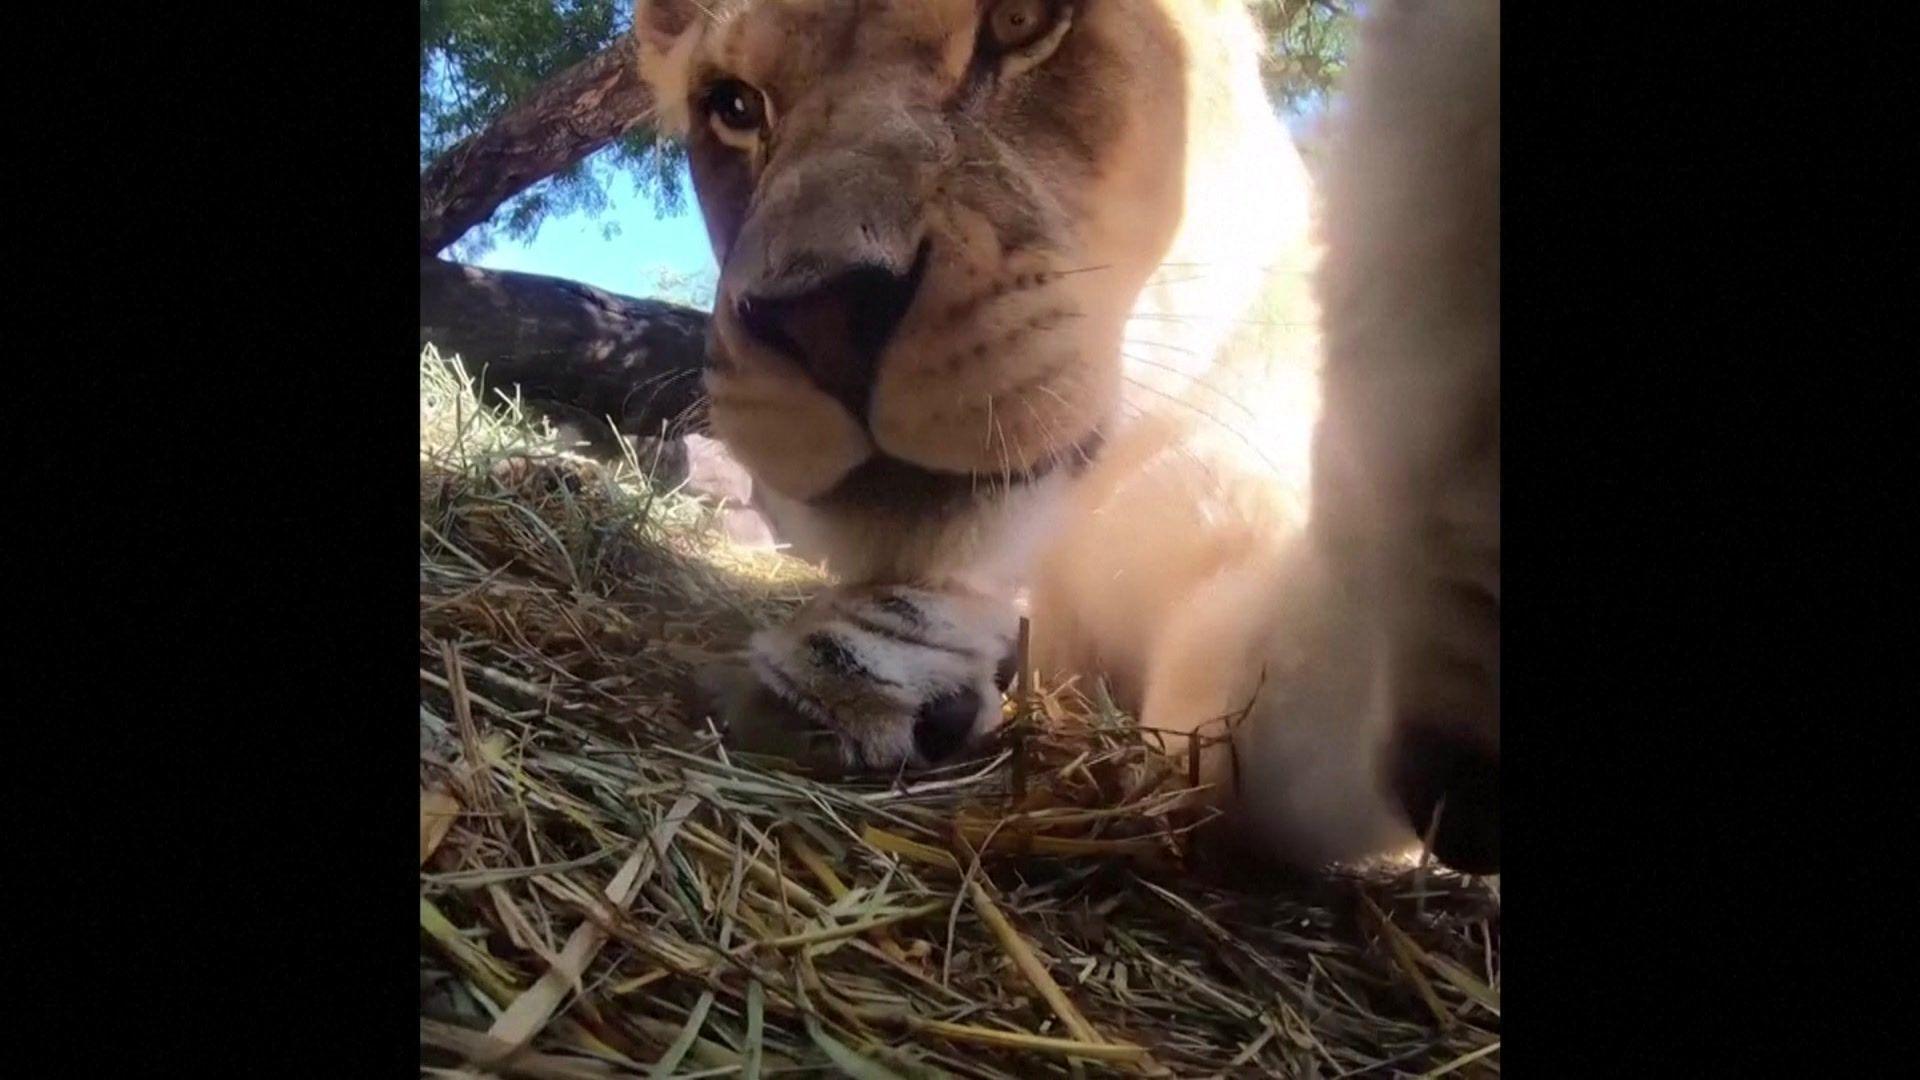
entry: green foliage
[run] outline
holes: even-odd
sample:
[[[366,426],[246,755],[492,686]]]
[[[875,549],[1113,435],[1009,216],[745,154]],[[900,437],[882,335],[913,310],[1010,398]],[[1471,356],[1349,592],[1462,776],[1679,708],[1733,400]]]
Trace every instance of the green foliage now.
[[[1356,0],[1250,0],[1249,6],[1267,41],[1267,54],[1263,59],[1262,74],[1270,95],[1281,109],[1294,115],[1315,113],[1324,109],[1346,65],[1351,39]]]
[[[444,150],[476,132],[537,89],[545,79],[605,48],[629,28],[632,0],[421,0],[420,105],[420,160],[422,169]],[[657,214],[674,214],[683,207],[681,147],[638,129],[606,149],[517,195],[489,222],[464,235],[450,254],[461,260],[474,260],[500,239],[529,240],[547,215],[583,212],[593,218],[607,211],[609,187],[623,174],[653,200]]]

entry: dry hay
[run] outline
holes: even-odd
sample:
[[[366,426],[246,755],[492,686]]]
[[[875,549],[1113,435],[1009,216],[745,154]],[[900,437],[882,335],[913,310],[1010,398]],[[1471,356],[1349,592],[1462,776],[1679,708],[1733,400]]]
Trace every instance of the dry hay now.
[[[1166,756],[1095,688],[1036,687],[1009,710],[1015,732],[981,760],[910,780],[820,783],[781,763],[729,755],[708,725],[690,726],[683,705],[689,669],[737,644],[752,624],[777,617],[816,579],[793,561],[732,551],[709,536],[701,506],[648,484],[635,463],[612,469],[566,456],[509,402],[481,411],[463,374],[429,351],[422,361],[421,560],[421,1027],[423,1074],[539,1077],[836,1075],[877,1077],[1498,1075],[1499,898],[1487,885],[1433,871],[1346,873],[1249,892],[1198,883],[1188,838],[1201,813],[1182,761]]]

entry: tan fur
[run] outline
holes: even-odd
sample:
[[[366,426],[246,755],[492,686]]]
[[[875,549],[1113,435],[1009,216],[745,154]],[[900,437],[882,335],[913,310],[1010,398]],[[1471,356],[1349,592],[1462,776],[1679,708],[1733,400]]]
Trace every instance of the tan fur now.
[[[644,72],[690,144],[703,207],[723,266],[709,379],[716,430],[764,486],[776,521],[844,581],[797,623],[755,639],[755,665],[867,764],[914,763],[915,702],[989,678],[1006,645],[1015,592],[1029,589],[1039,660],[1050,669],[1102,672],[1150,727],[1219,733],[1238,715],[1238,787],[1223,747],[1207,754],[1209,774],[1288,859],[1315,861],[1387,852],[1416,840],[1384,775],[1389,747],[1410,709],[1430,724],[1471,726],[1497,749],[1497,692],[1431,656],[1435,639],[1497,666],[1497,420],[1497,209],[1497,47],[1497,0],[1388,4],[1354,70],[1362,85],[1333,163],[1323,235],[1314,237],[1310,180],[1260,87],[1251,21],[1234,0],[1082,0],[1052,47],[1008,64],[989,94],[961,108],[982,10],[970,0],[805,0],[642,0],[637,20]],[[787,359],[747,337],[731,307],[742,296],[801,292],[856,261],[905,270],[922,240],[930,253],[918,296],[880,358],[865,422]],[[914,652],[865,630],[874,584],[914,583],[921,615],[954,635]],[[765,93],[772,122],[763,136],[704,128],[697,96],[713,77],[739,78]],[[861,485],[880,460],[970,479],[947,498]],[[1483,593],[1491,574],[1493,641],[1447,607],[1464,575]],[[865,667],[890,673],[866,687],[814,659],[822,626]]]

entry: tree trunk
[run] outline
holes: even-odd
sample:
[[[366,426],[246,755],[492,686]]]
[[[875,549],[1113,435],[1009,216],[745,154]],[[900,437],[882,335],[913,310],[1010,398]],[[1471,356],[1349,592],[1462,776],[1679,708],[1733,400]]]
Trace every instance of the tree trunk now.
[[[623,434],[645,437],[660,435],[662,425],[684,420],[703,399],[700,381],[707,316],[699,311],[663,302],[619,296],[576,282],[541,275],[483,269],[429,257],[421,262],[421,341],[448,355],[458,354],[486,392],[517,390],[537,403],[558,403],[613,424]]]
[[[626,37],[546,81],[533,95],[436,159],[421,176],[421,342],[462,359],[483,393],[517,393],[553,421],[564,439],[605,455],[621,451],[615,432],[635,439],[640,458],[664,481],[730,504],[718,525],[738,543],[767,547],[776,541],[770,525],[752,506],[752,481],[719,443],[698,434],[704,427],[701,383],[707,315],[669,303],[620,296],[561,278],[465,266],[435,257],[519,192],[600,150],[634,127],[652,107],[651,92],[637,72],[637,52]]]
[[[503,203],[528,187],[603,148],[637,125],[652,106],[651,92],[637,71],[637,52],[630,38],[624,35],[606,48],[547,80],[528,98],[506,112],[481,132],[446,150],[421,176],[421,254],[433,257],[476,225],[488,219]]]
[[[611,418],[624,434],[657,434],[661,423],[678,418],[698,401],[705,315],[672,305],[622,297],[561,279],[463,266],[434,257],[521,191],[598,151],[632,128],[651,108],[651,92],[637,72],[637,50],[626,36],[548,79],[527,98],[435,159],[421,176],[421,337],[446,353],[461,355],[486,390],[515,391],[543,406],[564,406],[587,435],[599,436],[593,423]]]

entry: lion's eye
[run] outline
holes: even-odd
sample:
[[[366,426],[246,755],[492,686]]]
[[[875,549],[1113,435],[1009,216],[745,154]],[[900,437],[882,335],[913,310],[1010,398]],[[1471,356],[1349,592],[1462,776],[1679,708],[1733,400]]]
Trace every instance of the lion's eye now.
[[[1038,41],[1052,28],[1057,20],[1056,5],[1048,0],[999,0],[990,10],[986,24],[989,37],[995,46],[1002,50],[1022,49]]]
[[[765,121],[765,102],[759,91],[739,80],[727,79],[716,83],[706,92],[705,105],[709,112],[728,128],[744,133],[750,133],[762,127]]]

